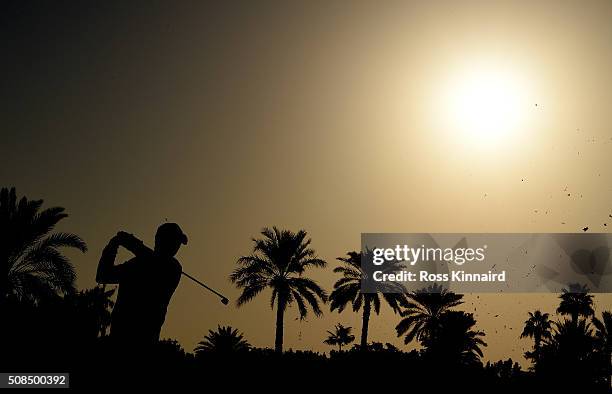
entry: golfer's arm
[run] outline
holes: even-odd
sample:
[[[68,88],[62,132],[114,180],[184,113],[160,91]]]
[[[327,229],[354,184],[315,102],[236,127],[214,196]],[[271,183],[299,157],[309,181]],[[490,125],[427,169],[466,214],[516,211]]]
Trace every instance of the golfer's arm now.
[[[116,258],[118,247],[116,243],[111,241],[104,249],[103,251],[98,265],[96,277],[96,282],[102,284],[117,284],[119,281],[119,269],[114,264]]]

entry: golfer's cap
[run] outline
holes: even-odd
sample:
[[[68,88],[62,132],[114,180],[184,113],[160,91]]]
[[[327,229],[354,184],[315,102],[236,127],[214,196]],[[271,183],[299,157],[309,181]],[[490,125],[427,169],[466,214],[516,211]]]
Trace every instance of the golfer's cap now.
[[[182,231],[178,224],[174,223],[164,223],[157,228],[156,238],[161,237],[169,237],[177,239],[184,245],[186,245],[188,240],[187,236]]]

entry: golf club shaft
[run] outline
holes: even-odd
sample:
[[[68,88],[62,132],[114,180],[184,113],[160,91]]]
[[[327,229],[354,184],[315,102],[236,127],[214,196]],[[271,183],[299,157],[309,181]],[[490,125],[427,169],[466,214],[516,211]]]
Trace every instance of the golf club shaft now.
[[[223,299],[225,299],[227,298],[218,292],[212,289],[194,277],[190,275],[183,271],[182,274],[189,278],[190,279],[218,296]]]

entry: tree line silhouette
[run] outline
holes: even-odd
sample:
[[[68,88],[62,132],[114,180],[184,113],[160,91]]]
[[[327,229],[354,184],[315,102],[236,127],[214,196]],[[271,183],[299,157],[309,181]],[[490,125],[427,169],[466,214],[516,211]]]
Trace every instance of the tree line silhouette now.
[[[75,234],[54,232],[55,225],[67,216],[62,207],[42,209],[42,200],[18,199],[14,188],[2,188],[0,192],[0,260],[2,272],[0,279],[2,366],[0,372],[71,371],[74,385],[85,387],[93,381],[99,386],[190,383],[197,384],[204,374],[209,379],[218,379],[231,373],[241,377],[230,381],[233,386],[247,386],[267,377],[277,386],[296,379],[307,386],[317,384],[304,376],[322,376],[339,386],[363,386],[366,378],[408,376],[410,387],[468,387],[473,390],[499,387],[512,388],[577,387],[594,391],[608,391],[612,371],[612,313],[606,310],[597,318],[593,308],[593,297],[584,285],[572,284],[560,295],[555,317],[539,310],[529,312],[520,338],[532,338],[533,346],[525,355],[532,365],[525,371],[512,359],[483,363],[483,348],[487,346],[485,333],[478,329],[474,315],[460,310],[464,298],[437,285],[411,292],[397,292],[397,284],[373,283],[376,293],[361,293],[361,282],[371,277],[361,266],[361,253],[352,251],[341,257],[333,271],[338,277],[329,295],[308,273],[314,268],[326,268],[327,262],[317,257],[306,232],[266,228],[254,239],[251,254],[240,257],[229,279],[241,292],[236,304],[241,307],[267,290],[271,291],[270,306],[276,310],[274,349],[258,348],[249,343],[244,333],[235,328],[222,326],[209,330],[192,352],[188,352],[175,340],[163,339],[135,365],[115,359],[108,336],[115,289],[100,287],[77,291],[75,267],[61,251],[66,248],[87,252],[86,243]],[[294,305],[301,320],[310,314],[321,316],[327,303],[331,312],[343,313],[349,307],[361,316],[360,341],[347,349],[355,340],[353,328],[337,323],[322,342],[331,347],[329,354],[307,351],[283,351],[285,313]],[[406,345],[418,345],[408,352],[389,343],[371,342],[368,337],[370,320],[379,313],[383,303],[399,316],[394,330]],[[151,382],[151,370],[164,371]]]

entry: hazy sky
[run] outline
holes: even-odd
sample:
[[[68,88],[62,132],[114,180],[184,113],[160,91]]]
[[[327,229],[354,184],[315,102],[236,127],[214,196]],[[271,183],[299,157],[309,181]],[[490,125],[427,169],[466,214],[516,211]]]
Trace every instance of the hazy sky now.
[[[318,254],[329,262],[331,268],[311,273],[329,291],[334,283],[335,258],[359,247],[360,232],[575,232],[588,225],[593,232],[604,232],[612,210],[612,110],[612,1],[423,2],[190,2],[104,2],[70,7],[59,2],[15,2],[1,13],[2,87],[0,185],[16,186],[19,194],[66,207],[71,216],[59,228],[81,234],[91,249],[86,255],[70,254],[77,267],[79,287],[92,287],[98,257],[109,237],[122,228],[151,243],[156,227],[166,219],[180,223],[191,240],[178,254],[185,270],[235,299],[239,292],[227,281],[238,257],[251,251],[251,239],[265,225],[308,231]],[[162,336],[176,338],[189,350],[216,324],[235,325],[255,346],[273,346],[274,314],[269,307],[269,292],[243,308],[226,307],[190,282],[182,281],[172,301]],[[465,310],[475,312],[479,327],[487,333],[486,359],[519,358],[530,342],[517,340],[529,310],[555,311],[555,295],[468,295]],[[477,119],[488,119],[485,133],[471,134],[447,98],[469,97],[474,75],[493,75],[502,91],[509,86],[513,99],[499,108],[475,105]],[[294,308],[286,316],[285,347],[325,350],[325,331],[339,321],[360,331],[360,316],[347,311],[299,322]],[[386,310],[371,321],[370,340],[401,344],[393,332],[399,318]],[[596,295],[597,311],[612,307],[612,297]],[[489,128],[504,131],[489,139]]]

